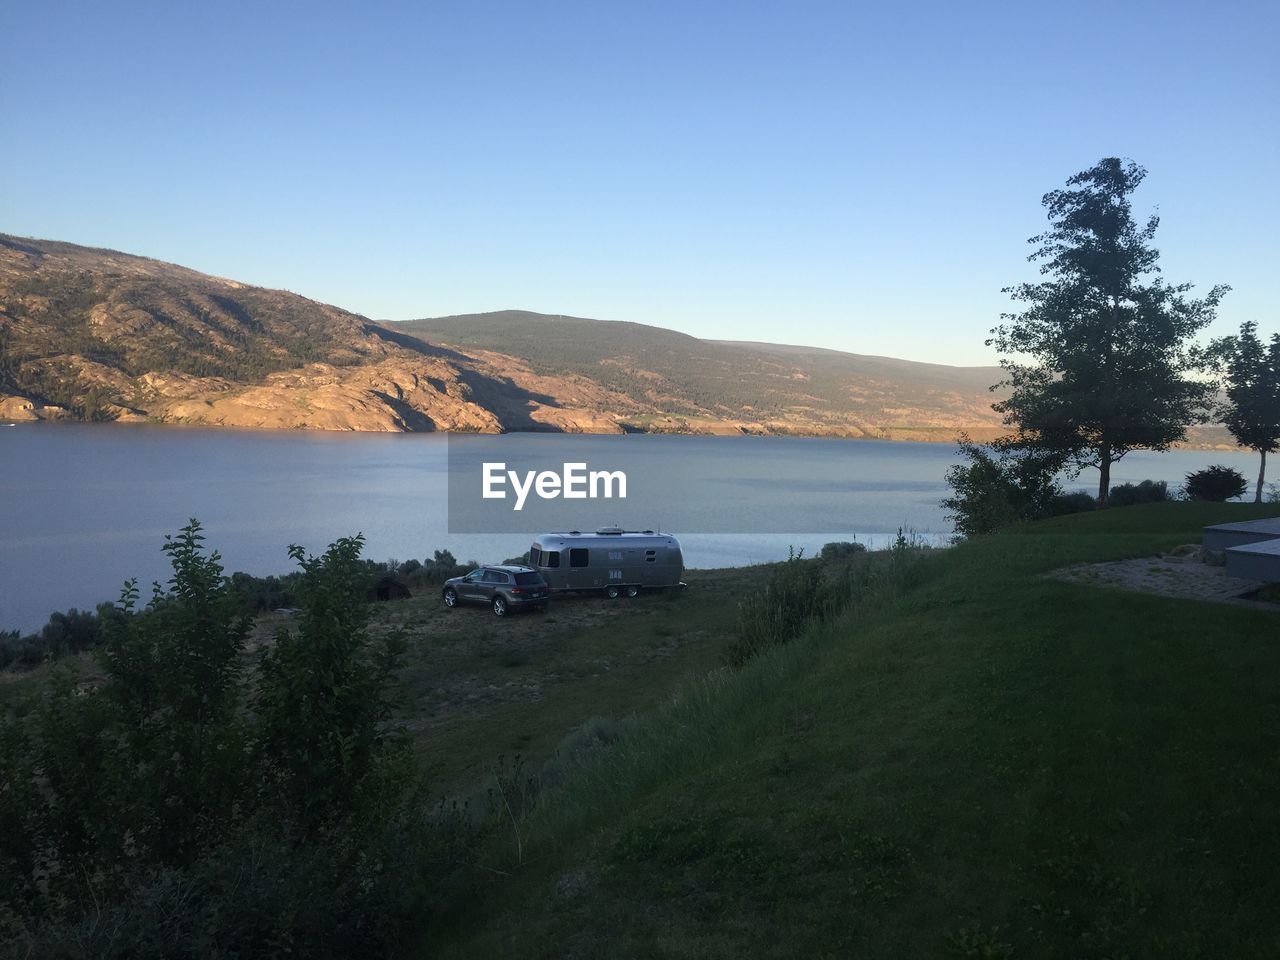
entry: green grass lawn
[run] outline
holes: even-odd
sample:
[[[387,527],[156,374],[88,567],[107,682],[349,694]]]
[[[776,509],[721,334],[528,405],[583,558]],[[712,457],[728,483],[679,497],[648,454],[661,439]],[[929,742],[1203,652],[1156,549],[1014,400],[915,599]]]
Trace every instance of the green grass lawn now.
[[[559,787],[547,792],[521,829],[519,859],[511,832],[485,853],[491,870],[468,909],[443,918],[424,954],[451,957],[1257,957],[1280,955],[1280,692],[1280,615],[1267,611],[1162,598],[1049,580],[1038,574],[1072,563],[1148,555],[1197,539],[1203,524],[1280,514],[1279,506],[1158,504],[1055,519],[927,557],[892,589],[734,674],[712,673],[652,710]]]
[[[520,755],[533,770],[552,758],[558,744],[573,730],[597,715],[618,718],[659,705],[686,678],[699,676],[720,665],[736,634],[738,602],[752,586],[765,581],[768,567],[688,572],[685,592],[642,594],[639,599],[609,601],[593,594],[554,599],[547,614],[521,613],[498,619],[485,607],[444,608],[437,587],[429,587],[411,600],[378,605],[374,628],[403,630],[409,646],[402,678],[408,695],[405,715],[430,774],[433,790],[449,795],[464,793],[483,781],[499,756]]]
[[[552,758],[564,737],[596,716],[618,719],[659,705],[684,681],[718,667],[735,638],[739,600],[767,578],[769,565],[743,568],[687,571],[688,590],[609,601],[594,594],[555,599],[546,614],[520,613],[497,619],[487,607],[444,608],[438,586],[426,586],[410,599],[372,605],[370,627],[373,632],[400,631],[407,647],[400,679],[403,696],[401,719],[408,727],[426,767],[432,792],[449,798],[476,792],[500,758],[519,756],[534,770]],[[42,665],[28,672],[0,672],[0,707],[19,704],[48,677],[51,667]],[[250,646],[270,642],[276,630],[291,625],[290,617],[267,613],[258,617]],[[60,660],[85,682],[94,682],[101,673],[92,653]]]

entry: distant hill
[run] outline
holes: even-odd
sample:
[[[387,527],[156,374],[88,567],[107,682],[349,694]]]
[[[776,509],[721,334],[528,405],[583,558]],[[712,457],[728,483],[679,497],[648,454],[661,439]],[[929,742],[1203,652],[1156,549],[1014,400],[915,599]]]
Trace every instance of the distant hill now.
[[[155,260],[114,251],[0,234],[0,419],[75,419],[167,422],[256,427],[391,431],[445,430],[495,432],[506,429],[619,429],[595,411],[612,403],[591,384],[557,383],[557,394],[513,358],[476,358],[438,349],[358,315],[289,292],[255,287]]]
[[[461,350],[478,349],[507,352],[525,359],[533,371],[549,376],[573,375],[588,378],[625,397],[645,411],[629,418],[637,429],[708,430],[951,440],[961,428],[982,437],[999,431],[1000,420],[991,410],[990,386],[1001,378],[999,367],[952,367],[799,346],[703,340],[670,330],[629,322],[604,321],[515,311],[411,320],[388,326]]]
[[[0,420],[76,418],[256,427],[376,431],[502,431],[752,433],[951,441],[962,429],[983,440],[1002,432],[988,387],[1001,377],[996,367],[952,367],[799,346],[703,340],[655,326],[509,311],[384,324],[286,291],[259,288],[156,260],[109,250],[0,234]],[[1219,432],[1196,437],[1206,443],[1223,442]]]

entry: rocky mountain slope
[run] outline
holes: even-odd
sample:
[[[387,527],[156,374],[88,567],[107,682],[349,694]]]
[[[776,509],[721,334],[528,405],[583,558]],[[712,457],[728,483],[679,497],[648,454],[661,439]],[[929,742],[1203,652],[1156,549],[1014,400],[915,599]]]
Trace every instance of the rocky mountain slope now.
[[[650,326],[511,311],[386,324],[285,291],[254,287],[159,261],[112,251],[0,234],[0,419],[79,419],[366,431],[501,431],[769,433],[950,441],[962,429],[981,439],[1001,431],[987,387],[1000,378],[995,367],[958,368],[785,345],[708,341]]]
[[[253,287],[162,262],[106,250],[0,235],[0,418],[147,421],[251,427],[381,431],[617,430],[616,422],[601,411],[627,409],[629,405],[593,383],[570,378],[551,383],[514,358],[477,350],[465,356],[383,328],[367,318],[290,293]]]

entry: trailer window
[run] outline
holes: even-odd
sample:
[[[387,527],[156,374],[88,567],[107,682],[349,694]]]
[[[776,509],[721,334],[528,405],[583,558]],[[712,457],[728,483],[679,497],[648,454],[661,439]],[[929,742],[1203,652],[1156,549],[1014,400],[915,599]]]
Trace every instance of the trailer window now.
[[[536,567],[541,565],[541,549],[535,544],[530,547],[529,555],[530,565]]]
[[[588,549],[584,548],[572,548],[569,552],[569,566],[577,568],[589,566]]]
[[[540,565],[549,568],[558,568],[560,565],[560,551],[546,551],[543,555],[543,563]]]

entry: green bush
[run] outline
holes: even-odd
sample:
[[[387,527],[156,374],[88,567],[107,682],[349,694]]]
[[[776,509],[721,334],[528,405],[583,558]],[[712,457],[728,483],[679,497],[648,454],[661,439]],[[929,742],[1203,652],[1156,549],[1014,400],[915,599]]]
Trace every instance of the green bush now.
[[[816,561],[804,559],[803,552],[790,551],[787,560],[775,565],[764,588],[739,604],[738,637],[728,651],[727,660],[731,667],[740,667],[764,650],[791,642],[810,626],[843,611],[851,604],[862,602],[887,590],[896,591],[912,582],[920,559],[931,551],[915,535],[899,529],[895,544],[887,550],[865,553],[862,561],[843,565],[833,571]]]
[[[550,789],[565,781],[573,772],[586,764],[599,752],[620,739],[625,731],[627,723],[619,719],[594,716],[573,730],[560,742],[553,757],[544,764],[538,776],[542,789]]]
[[[475,562],[459,563],[449,550],[438,550],[433,552],[433,557],[423,562],[412,560],[402,564],[399,573],[418,586],[426,584],[433,585],[440,584],[451,578],[463,575],[476,567]]]
[[[1049,514],[1060,492],[1055,478],[1059,464],[1051,458],[1029,451],[985,448],[962,437],[957,451],[969,462],[955,465],[948,470],[945,478],[954,494],[941,502],[955,526],[957,539],[989,534],[1020,521],[1035,519]]]
[[[1069,493],[1064,493],[1054,496],[1049,503],[1047,511],[1048,516],[1057,516],[1093,510],[1097,508],[1097,501],[1093,496],[1083,490]]]
[[[820,566],[803,558],[803,552],[789,551],[789,559],[775,566],[765,587],[740,604],[738,622],[738,637],[728,653],[729,664],[739,667],[761,650],[789,642],[797,636],[810,621],[824,615],[828,598],[824,589],[823,572]]]
[[[820,552],[820,558],[824,560],[838,559],[865,553],[868,549],[864,544],[854,541],[839,541],[837,542],[830,542],[823,545]]]
[[[293,590],[298,578],[297,574],[278,576],[257,577],[243,572],[236,572],[231,575],[231,586],[240,597],[245,609],[257,613],[295,607],[297,602]]]
[[[303,570],[296,590],[301,607],[296,630],[282,629],[271,646],[261,649],[254,706],[259,725],[258,754],[267,788],[303,835],[315,839],[340,826],[344,832],[364,829],[377,806],[407,786],[409,755],[405,739],[386,726],[392,711],[389,682],[404,646],[397,634],[385,636],[375,643],[367,633],[368,616],[361,537],[339,539],[321,557],[308,557],[300,546],[290,546],[290,554]]]
[[[1164,502],[1171,499],[1165,481],[1144,480],[1137,484],[1125,483],[1111,488],[1108,499],[1108,505],[1114,507],[1120,507],[1153,502]]]
[[[78,653],[95,647],[101,642],[103,621],[109,618],[124,615],[111,604],[100,604],[96,612],[82,611],[73,608],[65,612],[55,612],[39,632],[23,636],[16,631],[0,632],[0,669],[30,669],[47,660]]]
[[[104,620],[98,657],[102,678],[86,684],[62,666],[35,690],[33,701],[0,714],[0,954],[36,957],[199,957],[384,955],[416,939],[448,876],[465,860],[470,838],[459,820],[430,810],[415,761],[391,716],[396,638],[372,639],[365,630],[365,570],[359,537],[340,540],[318,558],[290,548],[301,569],[295,585],[301,614],[255,661],[245,653],[250,623],[242,595],[222,571],[218,553],[205,554],[197,521],[166,543],[174,575],[138,613],[136,584],[126,584],[118,614]]]
[[[1236,470],[1222,465],[1213,465],[1202,470],[1187,474],[1185,486],[1186,495],[1191,500],[1215,502],[1223,502],[1243,495],[1247,489],[1248,485],[1246,478]]]

